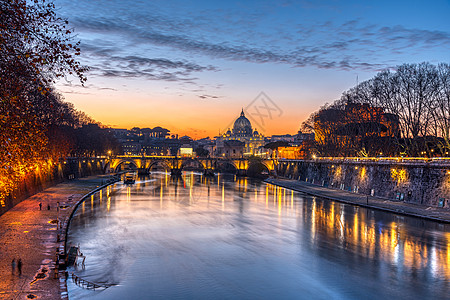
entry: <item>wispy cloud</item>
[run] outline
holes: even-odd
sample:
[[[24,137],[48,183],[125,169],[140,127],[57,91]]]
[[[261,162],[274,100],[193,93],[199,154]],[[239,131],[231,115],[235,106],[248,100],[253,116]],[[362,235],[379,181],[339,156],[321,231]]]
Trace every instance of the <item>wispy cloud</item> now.
[[[148,79],[172,81],[177,80],[195,81],[195,73],[220,70],[217,66],[205,66],[193,61],[191,57],[205,57],[210,60],[216,59],[265,64],[266,63],[284,64],[294,67],[312,67],[343,70],[353,69],[376,70],[389,66],[396,56],[411,54],[420,50],[434,48],[450,50],[450,33],[445,31],[408,28],[400,25],[388,26],[369,24],[360,19],[342,21],[326,20],[315,22],[285,22],[280,18],[277,23],[266,22],[271,26],[264,26],[264,20],[268,17],[263,12],[247,10],[243,12],[236,10],[204,9],[196,14],[191,11],[184,14],[172,14],[151,4],[136,3],[138,8],[113,1],[110,6],[105,1],[100,1],[107,11],[103,14],[79,14],[70,20],[78,32],[97,36],[102,42],[98,43],[94,40],[83,40],[83,47],[86,54],[102,60],[92,70],[103,76],[114,77],[121,76],[126,77],[141,76]],[[339,7],[325,2],[319,4],[309,1],[301,1],[303,9],[336,11]],[[129,54],[131,50],[140,48],[156,49],[160,52],[169,51],[172,56],[155,58],[153,52]],[[85,2],[95,8],[95,4]],[[184,58],[173,58],[177,55]],[[294,4],[284,3],[282,6]]]
[[[124,36],[131,36],[132,41],[137,45],[149,45],[173,49],[183,52],[205,55],[211,58],[215,58],[256,63],[278,63],[291,65],[295,67],[314,66],[320,68],[347,69],[380,69],[387,63],[375,57],[377,51],[389,52],[392,56],[404,51],[411,51],[411,48],[436,47],[450,47],[450,34],[446,32],[405,28],[401,26],[387,27],[360,25],[358,20],[349,21],[341,25],[329,22],[319,25],[318,29],[313,27],[307,29],[308,34],[317,37],[323,37],[323,41],[315,42],[311,39],[300,40],[295,36],[293,40],[295,47],[286,47],[281,50],[269,45],[262,47],[251,47],[238,43],[201,40],[189,35],[185,35],[172,32],[158,32],[146,27],[136,27],[130,24],[116,23],[110,20],[105,21],[93,20],[79,20],[76,25],[83,30],[94,30],[106,35],[113,34]],[[217,67],[200,65],[184,61],[170,61],[166,59],[156,59],[131,56],[119,57],[111,55],[112,49],[105,47],[97,47],[93,53],[99,56],[109,55],[113,62],[119,63],[121,67],[125,68],[123,72],[108,70],[102,75],[109,76],[129,76],[134,73],[138,76],[143,76],[155,79],[173,80],[194,72],[211,71],[216,71]],[[154,73],[154,68],[175,70],[170,77],[165,73]]]
[[[63,93],[66,94],[70,94],[89,95],[93,93],[89,92],[94,89],[94,90],[105,91],[117,91],[117,89],[116,88],[106,87],[102,86],[102,87],[97,86],[93,84],[87,84],[83,86],[77,82],[73,83],[72,81],[68,81],[64,82],[62,81],[58,83],[58,85]]]
[[[198,97],[202,99],[217,99],[221,97],[219,96],[213,95],[203,94],[198,96]]]
[[[183,60],[172,60],[165,58],[151,58],[143,56],[121,54],[122,50],[118,47],[104,46],[95,45],[88,43],[83,43],[82,48],[85,53],[90,59],[90,74],[108,77],[141,77],[152,80],[179,81],[191,81],[195,79],[192,74],[196,72],[211,71],[218,71],[217,67],[211,65],[203,66],[196,63]]]

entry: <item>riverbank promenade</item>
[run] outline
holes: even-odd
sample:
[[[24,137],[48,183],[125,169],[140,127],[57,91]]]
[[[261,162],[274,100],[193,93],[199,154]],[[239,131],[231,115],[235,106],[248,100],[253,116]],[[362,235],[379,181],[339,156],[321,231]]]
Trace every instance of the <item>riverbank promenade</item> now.
[[[265,182],[311,195],[320,197],[344,203],[395,213],[403,215],[418,217],[430,220],[446,223],[450,223],[450,210],[442,208],[423,206],[412,203],[408,203],[401,201],[397,201],[350,192],[337,189],[333,189],[296,180],[276,178],[278,179],[268,178]]]
[[[58,184],[28,198],[17,205],[0,217],[0,299],[64,299],[68,297],[65,288],[64,278],[55,278],[54,267],[56,255],[56,249],[63,245],[64,241],[58,241],[58,233],[64,229],[58,227],[56,220],[61,220],[62,225],[68,219],[73,209],[82,196],[94,189],[113,180],[111,176],[92,176]],[[18,262],[21,258],[22,265],[20,270]]]

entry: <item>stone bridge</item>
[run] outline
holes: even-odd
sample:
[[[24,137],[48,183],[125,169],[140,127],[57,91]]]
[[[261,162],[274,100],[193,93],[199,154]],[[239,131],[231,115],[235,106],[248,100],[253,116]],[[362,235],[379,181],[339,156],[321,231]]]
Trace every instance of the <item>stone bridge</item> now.
[[[235,170],[237,175],[246,175],[250,162],[248,158],[203,158],[199,157],[195,158],[188,157],[166,156],[115,156],[105,160],[104,171],[107,172],[116,172],[125,164],[138,170],[138,172],[144,174],[150,172],[151,168],[158,167],[171,171],[171,174],[181,174],[183,169],[194,169],[203,171],[205,175],[212,175],[216,171],[222,170],[227,168]],[[259,162],[266,168],[268,173],[270,173],[274,171],[276,167],[276,161],[267,159],[263,159]]]

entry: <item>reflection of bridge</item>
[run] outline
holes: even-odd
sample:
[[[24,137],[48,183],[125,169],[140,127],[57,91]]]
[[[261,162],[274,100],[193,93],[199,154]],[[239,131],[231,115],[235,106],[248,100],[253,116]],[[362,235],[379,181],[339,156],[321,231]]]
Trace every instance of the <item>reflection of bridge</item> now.
[[[227,169],[234,169],[238,175],[246,175],[248,169],[250,164],[249,159],[243,158],[199,158],[168,156],[115,156],[108,159],[104,167],[106,172],[116,172],[124,165],[137,169],[141,173],[149,172],[153,168],[158,167],[170,170],[172,174],[180,174],[183,169],[189,168],[201,170],[206,174],[210,175],[217,171]],[[275,160],[263,159],[259,162],[266,168],[269,174],[275,169],[276,164]]]

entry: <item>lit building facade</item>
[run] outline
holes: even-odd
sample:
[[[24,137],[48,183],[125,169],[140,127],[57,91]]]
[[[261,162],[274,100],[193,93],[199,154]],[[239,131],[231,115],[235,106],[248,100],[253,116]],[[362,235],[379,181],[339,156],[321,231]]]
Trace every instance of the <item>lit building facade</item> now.
[[[373,107],[366,104],[347,103],[344,109],[328,109],[320,111],[315,117],[314,122],[315,139],[317,143],[322,144],[332,141],[338,143],[345,143],[347,140],[357,138],[361,139],[368,136],[389,137],[395,137],[399,136],[399,119],[397,115],[385,113],[383,109],[379,107]]]
[[[228,131],[221,135],[216,138],[216,156],[226,156],[227,152],[230,153],[230,150],[235,151],[237,149],[227,149],[228,145],[235,145],[232,143],[226,143],[229,141],[239,141],[243,143],[243,150],[242,157],[245,156],[255,155],[258,153],[258,149],[265,144],[264,137],[263,135],[259,133],[256,129],[253,131],[250,121],[246,118],[243,109],[239,118],[235,122],[232,130],[228,129]],[[237,152],[240,154],[241,151]]]
[[[178,156],[185,157],[193,157],[195,156],[195,152],[193,150],[192,146],[188,144],[182,144],[178,152]]]

